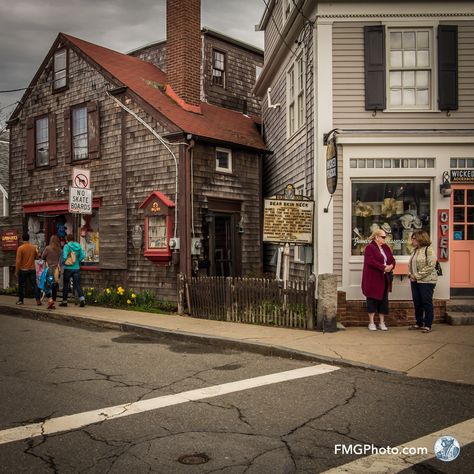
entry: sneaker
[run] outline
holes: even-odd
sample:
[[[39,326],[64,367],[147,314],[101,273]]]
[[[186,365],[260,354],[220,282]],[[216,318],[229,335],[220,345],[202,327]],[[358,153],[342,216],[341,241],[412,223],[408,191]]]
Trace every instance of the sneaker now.
[[[17,300],[16,305],[23,305],[24,304],[23,301],[18,301]]]
[[[368,326],[368,329],[371,331],[376,331],[377,329],[376,325],[372,323],[371,322]]]
[[[38,300],[37,303],[36,301],[37,306],[41,306],[42,304],[42,302]]]
[[[386,323],[380,323],[378,327],[379,327],[379,329],[383,331],[387,331],[388,329],[386,325],[384,324]]]
[[[67,302],[62,302],[58,305],[61,307],[67,307]]]
[[[78,306],[83,307],[85,306],[85,302],[86,301],[82,300],[80,301],[80,305]]]

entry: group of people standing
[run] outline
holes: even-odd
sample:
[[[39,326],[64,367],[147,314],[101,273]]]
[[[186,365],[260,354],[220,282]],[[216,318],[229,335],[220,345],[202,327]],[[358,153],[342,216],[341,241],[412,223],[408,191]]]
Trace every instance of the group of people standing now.
[[[376,332],[375,313],[379,315],[379,322],[378,329],[385,331],[388,329],[385,322],[385,318],[389,313],[388,294],[392,289],[393,273],[396,263],[390,248],[385,242],[387,235],[382,228],[375,230],[370,237],[370,243],[365,247],[362,280],[362,292],[366,296],[369,321],[368,329]],[[430,333],[434,316],[433,305],[433,295],[438,276],[436,269],[437,258],[434,250],[431,245],[431,241],[427,232],[422,230],[415,230],[410,237],[413,249],[408,265],[408,276],[410,283],[415,312],[416,324],[409,326],[409,330],[419,330],[424,333]]]
[[[81,307],[85,306],[85,298],[80,282],[80,264],[86,256],[80,244],[75,241],[72,233],[66,236],[67,243],[61,248],[59,238],[55,235],[51,236],[49,244],[40,255],[37,247],[29,243],[30,237],[26,231],[22,236],[23,243],[17,248],[15,274],[18,279],[18,292],[19,298],[16,305],[23,305],[26,285],[29,280],[37,305],[42,305],[42,295],[48,298],[47,309],[54,309],[57,297],[61,275],[63,280],[62,301],[59,306],[67,306],[70,284],[72,280],[74,290],[78,295]],[[35,262],[39,257],[44,261],[46,266],[45,280],[50,279],[51,283],[46,290],[43,286],[43,295],[37,281],[36,267]]]

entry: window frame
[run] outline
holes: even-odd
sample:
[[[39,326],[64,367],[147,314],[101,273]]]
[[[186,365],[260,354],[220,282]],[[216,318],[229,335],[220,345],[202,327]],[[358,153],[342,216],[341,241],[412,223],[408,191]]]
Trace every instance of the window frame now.
[[[232,154],[232,150],[227,148],[217,147],[216,146],[215,153],[215,169],[216,171],[221,173],[232,174],[233,172]],[[228,167],[226,168],[220,167],[219,164],[218,160],[217,155],[218,152],[225,153],[227,153],[228,159]]]
[[[386,69],[385,74],[386,106],[383,112],[439,112],[437,101],[438,93],[437,86],[438,88],[437,45],[436,37],[437,23],[426,23],[422,22],[419,24],[408,23],[401,26],[399,24],[385,23],[385,55]],[[395,32],[424,32],[428,32],[429,38],[429,66],[425,67],[420,67],[414,66],[410,68],[398,67],[392,67],[390,57],[390,33]],[[390,73],[394,71],[416,71],[429,71],[429,77],[428,94],[429,102],[428,106],[418,105],[391,105]],[[401,92],[403,95],[403,85],[400,86]],[[414,88],[416,96],[416,81]],[[417,51],[415,48],[415,55]]]
[[[72,163],[84,161],[89,159],[89,114],[88,107],[87,103],[83,103],[74,106],[70,108],[70,117],[71,123],[70,127],[71,141],[71,161]],[[74,112],[81,109],[85,109],[85,131],[79,135],[85,135],[86,151],[85,156],[80,158],[75,158],[75,139],[74,124],[75,124],[74,117]]]
[[[226,52],[215,48],[213,47],[211,55],[212,59],[211,64],[211,85],[219,87],[226,89],[227,82],[226,78],[227,64],[227,57]],[[216,67],[216,55],[218,54],[223,56],[222,65],[222,69]],[[214,81],[214,78],[220,77],[214,75],[214,71],[220,71],[222,75],[220,76],[222,79],[222,84]]]
[[[300,264],[304,264],[305,262],[304,254],[305,250],[304,249],[305,245],[294,245],[294,262]],[[307,193],[306,182],[305,180],[300,180],[294,184],[295,195],[302,195],[307,197]]]
[[[291,63],[287,69],[286,74],[286,94],[287,128],[287,139],[292,137],[306,124],[306,106],[305,101],[306,93],[305,70],[302,50]]]
[[[34,118],[34,168],[42,168],[46,167],[50,165],[50,145],[49,140],[50,142],[49,129],[49,115],[45,114]],[[38,159],[38,145],[40,144],[38,141],[38,122],[45,121],[46,136],[46,140],[41,142],[42,145],[46,144],[47,158],[46,163],[39,164]]]
[[[67,89],[69,85],[69,59],[68,48],[64,47],[56,50],[53,55],[53,65],[52,92],[55,93],[61,92]],[[65,68],[56,70],[56,58],[58,54],[64,52],[65,54]],[[61,79],[56,79],[56,75],[61,71],[65,71],[65,84],[58,87],[56,87],[56,82]]]

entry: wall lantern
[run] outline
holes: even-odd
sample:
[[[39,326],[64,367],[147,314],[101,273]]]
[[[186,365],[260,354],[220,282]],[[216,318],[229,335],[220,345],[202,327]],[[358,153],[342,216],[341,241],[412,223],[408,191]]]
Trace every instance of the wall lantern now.
[[[450,181],[449,177],[449,173],[450,172],[447,171],[443,172],[442,180],[442,184],[440,184],[440,192],[443,197],[450,197],[452,192],[451,184]]]

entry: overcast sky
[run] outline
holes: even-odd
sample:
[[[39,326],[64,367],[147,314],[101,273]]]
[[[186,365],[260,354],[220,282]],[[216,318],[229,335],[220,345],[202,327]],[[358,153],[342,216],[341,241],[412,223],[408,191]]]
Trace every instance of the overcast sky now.
[[[28,86],[59,32],[64,32],[99,45],[121,52],[127,52],[141,46],[166,38],[165,15],[166,0],[0,0],[0,91],[23,88]],[[265,7],[265,0],[201,0],[201,24],[235,38],[263,49],[263,32],[255,32],[255,25],[259,23]],[[14,106],[10,105],[21,98],[22,92],[0,94],[0,128],[5,119],[13,112]]]

